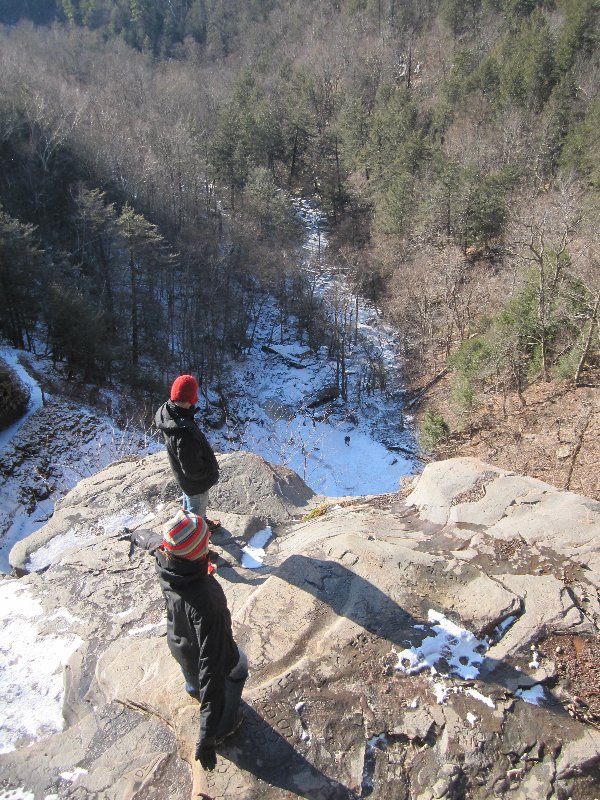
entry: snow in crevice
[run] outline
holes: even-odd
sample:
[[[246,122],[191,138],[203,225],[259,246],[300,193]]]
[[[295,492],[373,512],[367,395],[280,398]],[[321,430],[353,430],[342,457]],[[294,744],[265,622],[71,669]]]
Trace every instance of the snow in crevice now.
[[[309,729],[307,721],[303,718],[302,713],[305,708],[305,703],[301,701],[294,706],[294,709],[298,716],[299,720],[299,739],[306,744],[310,743],[312,739],[312,736]]]
[[[374,789],[374,777],[377,757],[377,753],[385,751],[389,745],[388,735],[383,733],[372,737],[367,741],[365,745],[361,794],[361,798],[365,798],[371,795]]]
[[[537,684],[529,688],[516,690],[516,696],[523,700],[527,703],[533,705],[539,705],[547,699],[544,687],[540,684]]]
[[[246,568],[255,569],[262,567],[265,555],[265,548],[272,537],[272,528],[268,525],[266,528],[253,535],[247,545],[242,548],[242,558],[241,565]]]

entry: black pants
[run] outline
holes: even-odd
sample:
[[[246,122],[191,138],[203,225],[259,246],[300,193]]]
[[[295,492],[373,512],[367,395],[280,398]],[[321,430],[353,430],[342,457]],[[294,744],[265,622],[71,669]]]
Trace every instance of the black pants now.
[[[248,660],[244,651],[238,647],[239,653],[239,659],[237,664],[225,679],[225,700],[222,715],[217,729],[216,738],[221,739],[225,736],[235,727],[238,717],[238,711],[244,686],[248,676]],[[199,700],[198,683],[198,678],[188,674],[182,667],[186,691],[192,696]]]
[[[238,720],[238,712],[240,705],[243,689],[248,676],[248,662],[247,657],[244,651],[239,648],[240,657],[237,665],[225,679],[225,702],[222,715],[217,730],[216,738],[218,740],[224,737],[234,729]]]

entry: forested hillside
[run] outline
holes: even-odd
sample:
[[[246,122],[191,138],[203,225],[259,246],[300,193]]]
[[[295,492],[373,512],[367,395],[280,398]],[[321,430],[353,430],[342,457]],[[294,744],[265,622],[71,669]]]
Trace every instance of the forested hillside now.
[[[501,417],[527,402],[531,387],[597,384],[600,334],[599,201],[600,179],[600,4],[595,0],[175,0],[167,4],[152,0],[32,0],[2,4],[0,47],[0,287],[3,334],[17,346],[45,346],[72,375],[90,381],[126,380],[152,395],[176,364],[213,381],[231,357],[242,358],[264,291],[277,293],[283,317],[294,314],[308,343],[338,352],[346,346],[343,313],[324,326],[307,278],[297,268],[293,195],[315,196],[331,226],[330,258],[403,334],[408,382],[415,389],[439,378],[444,392],[423,394],[426,436],[432,448],[447,438],[463,444],[487,403]]]

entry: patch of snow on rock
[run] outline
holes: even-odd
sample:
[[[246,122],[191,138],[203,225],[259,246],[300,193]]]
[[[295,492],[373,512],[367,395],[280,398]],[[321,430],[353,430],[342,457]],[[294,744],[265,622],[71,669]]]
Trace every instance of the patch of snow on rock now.
[[[247,545],[242,548],[242,566],[251,569],[256,569],[262,567],[265,554],[264,548],[272,536],[272,529],[268,525],[266,528],[258,532],[252,537]]]
[[[80,767],[76,767],[72,772],[64,772],[60,774],[60,778],[67,782],[72,783],[81,775],[88,774],[88,771]]]
[[[0,789],[0,800],[35,800],[35,794],[22,787],[7,789]],[[47,796],[44,800],[53,800],[54,797],[59,798],[56,794],[55,796]]]
[[[47,636],[40,635],[35,620],[42,618],[44,612],[40,603],[30,593],[27,586],[15,580],[7,579],[0,582],[0,602],[3,612],[3,618],[0,624],[0,678],[2,685],[2,692],[0,696],[0,715],[3,721],[0,731],[0,753],[11,752],[23,740],[39,739],[63,729],[62,705],[63,701],[63,668],[72,654],[82,645],[82,639],[71,634]]]
[[[545,694],[544,687],[538,684],[528,689],[524,689],[518,690],[515,694],[529,704],[534,705],[538,705],[545,700]]]
[[[420,645],[399,652],[396,668],[410,675],[416,674],[426,669],[430,670],[432,675],[438,674],[454,675],[466,680],[475,679],[485,658],[483,654],[489,646],[485,640],[479,639],[470,632],[453,623],[442,614],[430,609],[428,615],[431,632],[422,641]]]

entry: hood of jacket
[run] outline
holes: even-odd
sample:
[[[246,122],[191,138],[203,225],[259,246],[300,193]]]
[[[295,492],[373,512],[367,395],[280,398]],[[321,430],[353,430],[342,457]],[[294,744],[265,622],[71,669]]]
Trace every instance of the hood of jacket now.
[[[193,422],[195,413],[195,407],[185,409],[175,405],[171,401],[167,401],[157,410],[154,420],[156,426],[159,430],[172,433],[184,427],[187,422]]]
[[[156,568],[160,579],[173,589],[179,592],[205,579],[208,575],[208,559],[204,559],[200,561],[189,561],[182,559],[168,558],[161,550],[157,550],[155,554],[156,560]]]

